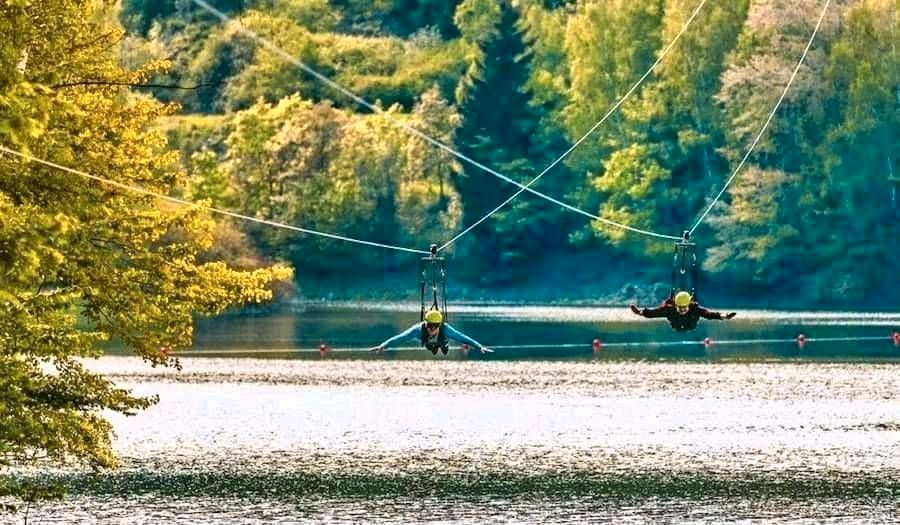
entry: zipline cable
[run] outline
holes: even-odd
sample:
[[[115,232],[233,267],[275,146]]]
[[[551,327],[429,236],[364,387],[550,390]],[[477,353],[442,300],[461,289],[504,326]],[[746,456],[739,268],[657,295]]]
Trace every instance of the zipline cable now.
[[[785,88],[765,122],[738,165],[735,169],[726,183],[688,232],[691,235],[706,217],[716,203],[721,197],[742,168],[757,145],[759,141],[771,122],[775,114],[786,96],[804,61],[818,32],[831,0],[826,0],[813,32],[796,66],[793,71]]]
[[[686,22],[668,45],[659,55],[655,62],[649,68],[613,106],[580,138],[574,143],[561,155],[530,181],[508,198],[488,213],[438,248],[438,252],[452,244],[499,211],[522,193],[528,189],[570,154],[608,119],[637,89],[662,61],[674,46],[696,17],[705,4],[707,0],[701,0]],[[648,231],[634,229],[629,231],[635,231],[653,236],[660,236]],[[620,224],[612,222],[615,226],[624,227]],[[663,238],[672,238],[667,236],[661,236]]]
[[[618,227],[630,231],[660,238],[674,240],[678,240],[682,237],[660,234],[632,227],[600,217],[563,202],[550,196],[526,186],[503,174],[471,158],[449,146],[429,136],[415,128],[397,119],[391,114],[374,105],[315,70],[259,34],[242,26],[242,31],[271,51],[282,58],[323,83],[343,94],[358,104],[378,114],[386,116],[391,123],[410,134],[427,142],[461,160],[496,177],[568,210],[612,226]],[[203,0],[190,0],[218,18],[223,22],[231,22],[232,18],[212,6]]]
[[[222,215],[242,220],[317,236],[359,244],[375,247],[407,252],[429,255],[427,251],[369,241],[318,231],[245,215],[213,207],[208,207],[189,201],[169,196],[139,187],[115,181],[94,175],[49,161],[0,145],[0,151],[13,155],[25,160],[34,162],[122,189],[145,195],[151,196],[174,203],[193,208],[198,208]]]

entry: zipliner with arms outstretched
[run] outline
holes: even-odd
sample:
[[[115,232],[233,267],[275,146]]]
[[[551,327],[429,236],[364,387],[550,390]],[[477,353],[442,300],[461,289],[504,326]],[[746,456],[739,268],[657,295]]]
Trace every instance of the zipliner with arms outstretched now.
[[[640,308],[634,304],[630,305],[631,311],[646,318],[666,318],[674,330],[681,332],[691,331],[695,329],[700,318],[712,320],[724,320],[731,319],[736,316],[735,311],[725,314],[708,310],[699,305],[692,295],[685,291],[680,291],[672,297],[667,298],[661,306],[654,308]]]
[[[690,241],[690,232],[685,229],[682,239],[675,243],[672,267],[672,286],[670,296],[657,308],[641,308],[633,304],[629,306],[632,312],[647,318],[666,318],[674,330],[681,332],[691,331],[695,329],[700,318],[712,320],[723,320],[730,319],[736,316],[735,312],[724,314],[708,310],[699,305],[696,299],[697,273],[697,267],[696,244]]]
[[[370,349],[370,351],[383,351],[398,342],[407,339],[414,338],[420,341],[422,346],[436,355],[439,350],[445,355],[449,352],[449,339],[468,344],[483,353],[491,353],[492,351],[468,336],[460,332],[447,323],[443,323],[443,315],[437,310],[430,310],[424,316],[424,321],[415,324],[403,332],[390,338],[379,345]]]

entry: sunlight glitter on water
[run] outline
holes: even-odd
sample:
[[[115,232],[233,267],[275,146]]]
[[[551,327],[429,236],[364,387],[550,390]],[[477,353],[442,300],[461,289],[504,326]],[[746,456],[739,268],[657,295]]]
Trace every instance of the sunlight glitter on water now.
[[[88,365],[141,394],[159,394],[161,403],[134,417],[110,416],[118,435],[114,444],[123,461],[122,469],[95,479],[76,472],[59,474],[74,492],[68,499],[36,508],[33,517],[45,523],[98,522],[102,523],[433,522],[532,522],[589,521],[626,522],[756,520],[768,522],[897,521],[900,484],[900,378],[893,363],[746,362],[738,363],[621,360],[537,361],[392,360],[388,359],[334,360],[183,358],[184,371],[149,367],[133,357],[105,357]]]

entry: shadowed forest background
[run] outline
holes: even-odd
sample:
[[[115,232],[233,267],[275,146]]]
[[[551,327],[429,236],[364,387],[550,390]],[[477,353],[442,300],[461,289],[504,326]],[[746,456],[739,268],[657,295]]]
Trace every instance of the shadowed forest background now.
[[[126,29],[118,45],[125,68],[158,71],[146,83],[190,89],[135,88],[182,109],[161,122],[189,177],[183,196],[257,217],[365,239],[422,249],[445,241],[511,195],[517,188],[456,160],[359,106],[259,45],[243,29],[256,32],[350,90],[471,157],[523,183],[531,179],[591,127],[648,68],[697,7],[696,0],[592,1],[241,0],[212,2],[235,19],[224,24],[188,0],[125,0],[115,17]],[[900,303],[898,259],[900,92],[896,1],[890,0],[838,1],[833,5],[789,94],[748,163],[695,235],[701,251],[704,299],[741,305],[895,309]],[[604,218],[675,236],[692,224],[735,168],[783,89],[814,27],[820,2],[738,1],[708,3],[658,69],[613,117],[534,188]],[[652,301],[667,293],[671,244],[591,222],[526,193],[456,243],[449,253],[452,299],[559,301]],[[416,293],[416,256],[370,249],[252,225],[221,222],[213,253],[247,269],[280,259],[293,265],[300,297],[407,299]]]

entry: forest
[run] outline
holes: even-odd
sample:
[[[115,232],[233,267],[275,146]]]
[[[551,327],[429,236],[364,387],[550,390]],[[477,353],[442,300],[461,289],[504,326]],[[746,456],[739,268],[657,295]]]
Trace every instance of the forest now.
[[[778,100],[812,32],[824,2],[651,0],[640,1],[222,0],[212,3],[228,17],[223,21],[192,0],[127,0],[105,7],[96,24],[124,71],[142,75],[140,82],[113,76],[90,79],[114,82],[132,98],[157,100],[169,109],[157,121],[185,176],[174,195],[267,220],[419,250],[447,241],[509,197],[517,188],[404,131],[397,123],[413,127],[514,180],[525,183],[551,163],[621,99],[682,29],[680,37],[658,66],[599,128],[533,186],[538,191],[599,217],[649,231],[678,236],[694,223],[731,175]],[[889,276],[898,274],[898,145],[900,93],[895,0],[833,1],[790,90],[745,164],[692,237],[698,245],[704,294],[741,304],[824,308],[897,307],[900,295]],[[608,226],[525,192],[447,248],[452,288],[459,299],[534,301],[594,300],[612,302],[657,296],[668,280],[673,243]],[[295,269],[296,294],[303,297],[364,296],[410,298],[414,292],[416,256],[352,245],[228,219],[218,221],[212,254],[240,268],[255,268],[281,260]],[[373,112],[261,45],[254,34],[270,40],[278,48],[381,109]],[[59,83],[74,91],[95,88],[62,71]]]

